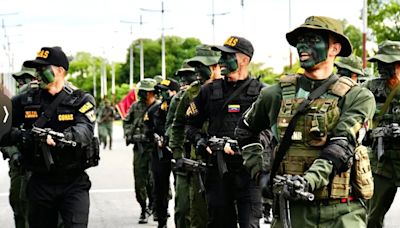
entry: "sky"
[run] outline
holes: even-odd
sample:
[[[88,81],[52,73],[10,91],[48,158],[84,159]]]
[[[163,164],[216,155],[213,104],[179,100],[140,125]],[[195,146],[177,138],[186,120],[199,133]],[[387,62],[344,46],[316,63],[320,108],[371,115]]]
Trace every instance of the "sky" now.
[[[0,0],[0,17],[2,25],[0,29],[0,71],[18,71],[24,60],[35,58],[37,52],[44,46],[61,46],[68,56],[80,51],[90,52],[94,55],[104,57],[110,62],[124,62],[127,55],[127,49],[132,41],[139,38],[158,39],[161,35],[162,21],[165,29],[165,35],[176,35],[184,38],[193,37],[199,38],[202,43],[222,45],[225,40],[231,35],[243,36],[252,42],[255,50],[252,62],[263,63],[265,67],[272,67],[276,73],[282,72],[283,66],[289,64],[289,53],[290,47],[286,41],[285,34],[303,23],[308,16],[316,15],[327,16],[339,19],[345,19],[350,23],[362,30],[361,12],[364,0],[162,0],[34,0]],[[13,60],[13,69],[9,68],[8,46]],[[163,20],[162,20],[161,7],[162,1],[165,9]],[[292,48],[293,56],[297,58],[296,50]],[[213,27],[211,14],[215,14]],[[138,24],[142,15],[143,25]],[[124,23],[120,21],[127,21],[135,23]]]

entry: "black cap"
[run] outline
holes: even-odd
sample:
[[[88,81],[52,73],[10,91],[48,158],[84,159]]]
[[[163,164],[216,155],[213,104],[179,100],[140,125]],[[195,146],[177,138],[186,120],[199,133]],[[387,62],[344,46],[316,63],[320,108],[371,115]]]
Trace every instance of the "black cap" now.
[[[69,68],[69,63],[68,59],[66,55],[62,50],[61,47],[43,47],[37,54],[36,58],[37,59],[33,60],[24,61],[23,66],[31,68],[35,68],[40,66],[47,65],[62,66],[67,72]]]
[[[235,36],[231,36],[225,41],[223,46],[212,46],[212,50],[218,50],[222,52],[232,53],[236,53],[239,52],[244,54],[252,58],[254,51],[253,47],[250,41],[242,37]]]
[[[177,91],[177,93],[180,89],[180,85],[176,80],[172,79],[167,79],[163,80],[154,87],[157,89],[162,90],[166,90]]]

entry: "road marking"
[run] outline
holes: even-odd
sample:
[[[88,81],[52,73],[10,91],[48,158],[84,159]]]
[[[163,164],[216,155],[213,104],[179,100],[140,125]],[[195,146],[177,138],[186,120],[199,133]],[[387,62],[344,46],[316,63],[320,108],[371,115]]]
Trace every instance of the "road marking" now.
[[[89,193],[113,193],[130,192],[134,192],[134,189],[93,189],[95,190],[90,190]],[[9,193],[7,192],[5,193],[0,193],[0,197],[8,197],[9,195]]]

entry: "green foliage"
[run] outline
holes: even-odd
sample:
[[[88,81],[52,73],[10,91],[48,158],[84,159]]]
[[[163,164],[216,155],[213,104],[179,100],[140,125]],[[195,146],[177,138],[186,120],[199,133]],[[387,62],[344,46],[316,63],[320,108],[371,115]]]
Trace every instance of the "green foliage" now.
[[[368,26],[372,29],[373,35],[375,36],[377,44],[385,40],[400,40],[400,2],[397,0],[368,0]]]
[[[185,59],[193,57],[195,54],[195,47],[201,43],[199,39],[195,38],[183,38],[175,36],[165,36],[165,48],[166,70],[167,77],[175,78],[174,74],[181,66]],[[161,75],[161,38],[156,40],[146,39],[143,40],[144,64],[144,71],[145,77],[152,77],[156,75]],[[134,82],[138,82],[140,79],[140,40],[136,40],[131,44],[134,49]],[[129,83],[129,47],[127,48],[126,62],[122,66],[118,83]]]
[[[344,21],[344,33],[349,39],[353,47],[353,54],[357,56],[362,57],[362,31],[354,26],[354,25],[349,24],[348,25],[346,21]]]
[[[278,77],[279,79],[279,74],[277,74],[273,72],[273,68],[269,67],[265,68],[261,68],[263,67],[263,63],[250,63],[249,69],[250,75],[251,75],[257,78],[260,77],[260,80],[264,83],[271,85],[277,82]]]

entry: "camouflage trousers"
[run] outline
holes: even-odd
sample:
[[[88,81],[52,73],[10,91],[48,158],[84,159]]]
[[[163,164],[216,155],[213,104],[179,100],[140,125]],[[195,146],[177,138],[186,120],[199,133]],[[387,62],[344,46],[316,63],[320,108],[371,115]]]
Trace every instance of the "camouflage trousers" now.
[[[134,147],[133,152],[134,150],[133,157],[134,157],[133,164],[134,182],[136,198],[142,209],[147,209],[147,199],[149,199],[149,207],[153,202],[153,184],[151,166],[151,155],[153,147],[151,146],[145,146],[143,143],[144,151],[140,152]]]
[[[9,173],[10,179],[10,188],[9,201],[12,208],[13,209],[15,225],[16,228],[28,228],[28,202],[26,196],[26,190],[27,184],[29,177],[29,173],[22,168],[21,167],[17,167],[11,163],[9,165],[10,169]]]

